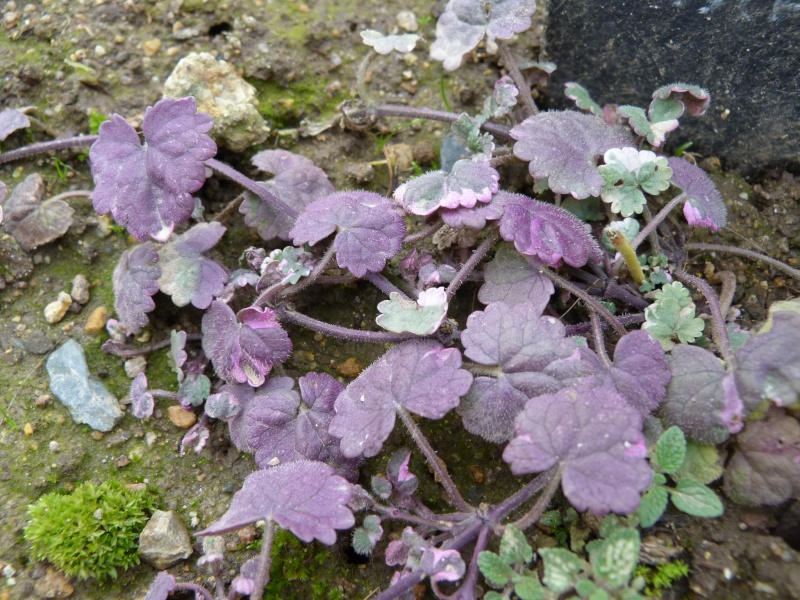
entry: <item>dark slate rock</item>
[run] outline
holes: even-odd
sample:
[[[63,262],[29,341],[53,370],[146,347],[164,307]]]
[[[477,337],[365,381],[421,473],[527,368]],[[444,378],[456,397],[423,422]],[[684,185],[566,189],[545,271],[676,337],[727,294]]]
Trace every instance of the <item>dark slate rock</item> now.
[[[639,0],[616,0],[610,3],[593,0],[554,0],[549,3],[550,17],[546,40],[547,57],[559,66],[551,79],[551,93],[558,108],[568,107],[562,84],[573,80],[586,87],[597,102],[648,106],[654,89],[677,80],[699,85],[711,91],[712,106],[703,118],[682,117],[681,127],[667,139],[672,146],[693,140],[692,150],[722,158],[724,166],[752,175],[771,165],[800,165],[800,1],[780,0],[660,0],[652,3]]]
[[[82,346],[74,340],[68,340],[49,356],[46,367],[50,380],[50,388],[53,393],[68,409],[73,420],[78,423],[86,424],[96,430],[107,432],[111,430],[123,415],[116,398],[104,387],[102,383],[89,373]]]

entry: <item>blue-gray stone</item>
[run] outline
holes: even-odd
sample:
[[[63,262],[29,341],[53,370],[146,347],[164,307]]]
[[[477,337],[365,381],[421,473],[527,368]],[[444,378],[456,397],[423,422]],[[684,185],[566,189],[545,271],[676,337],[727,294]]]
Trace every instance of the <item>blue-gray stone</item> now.
[[[89,373],[83,348],[80,344],[73,340],[68,340],[49,356],[46,367],[50,380],[50,388],[53,393],[68,409],[75,422],[88,425],[94,429],[105,432],[110,431],[123,416],[117,398],[107,390],[103,384]]]

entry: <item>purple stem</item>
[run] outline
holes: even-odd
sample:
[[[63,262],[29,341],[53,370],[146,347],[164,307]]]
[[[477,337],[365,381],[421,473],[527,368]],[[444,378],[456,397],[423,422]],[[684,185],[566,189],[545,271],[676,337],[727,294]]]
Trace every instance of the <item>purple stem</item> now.
[[[461,115],[459,114],[424,108],[418,108],[400,105],[382,104],[362,109],[362,111],[377,117],[399,117],[415,119],[425,119],[451,123],[456,122]],[[510,130],[508,127],[488,121],[481,124],[480,128],[496,137],[507,141],[511,141]],[[360,111],[356,111],[353,115]]]
[[[491,231],[484,241],[479,245],[470,257],[464,264],[450,283],[446,291],[448,301],[450,301],[460,287],[470,274],[489,251],[497,239],[498,235],[496,230]]]
[[[296,219],[299,213],[256,182],[230,166],[213,158],[206,161],[205,164],[213,170],[237,183],[267,202],[292,220]]]
[[[479,574],[478,559],[479,554],[486,548],[491,530],[490,526],[484,524],[479,531],[466,576],[462,580],[458,588],[454,593],[449,595],[445,594],[439,590],[437,582],[431,581],[432,588],[437,598],[448,600],[459,600],[463,598],[475,598],[475,592],[474,591],[477,584]]]
[[[381,291],[388,296],[393,292],[398,294],[407,301],[410,297],[403,291],[389,281],[386,277],[379,273],[367,273],[364,278],[367,281],[371,283]]]
[[[249,600],[261,600],[265,587],[269,581],[269,574],[271,563],[271,551],[273,543],[274,531],[274,526],[271,519],[266,520],[264,533],[262,537],[262,545],[259,557],[260,561],[254,583],[254,589]]]
[[[289,309],[284,304],[280,304],[274,309],[281,319],[302,327],[330,336],[352,341],[375,343],[398,343],[413,339],[421,339],[418,335],[407,333],[378,332],[352,329],[327,323]]]
[[[630,243],[631,247],[635,250],[648,236],[652,232],[663,222],[672,210],[687,199],[686,193],[682,192],[667,203],[653,218],[635,237]]]
[[[690,274],[679,268],[674,268],[673,273],[678,279],[695,287],[702,293],[706,300],[711,314],[713,325],[712,335],[724,360],[730,369],[735,365],[734,356],[724,317],[721,311],[719,301],[713,289],[705,280]]]
[[[55,151],[68,148],[84,146],[89,146],[99,139],[99,135],[88,135],[54,140],[46,142],[32,144],[24,147],[0,154],[0,164],[33,156],[43,153]]]
[[[550,479],[546,487],[532,508],[523,516],[511,524],[521,531],[523,531],[535,524],[540,518],[550,504],[561,483],[561,468],[560,465],[544,474]]]
[[[616,319],[625,326],[638,324],[644,322],[645,318],[643,313],[633,313],[635,314],[621,315]],[[591,331],[591,323],[578,323],[580,324],[568,325],[566,327],[567,336],[581,335]],[[606,328],[606,324],[601,323],[601,327]]]
[[[602,324],[597,314],[593,312],[590,313],[590,318],[595,349],[596,353],[599,357],[604,366],[608,369],[612,368],[612,363],[609,358],[606,349],[602,329]]]
[[[148,345],[140,347],[128,346],[123,342],[115,340],[107,340],[101,348],[103,352],[113,354],[122,358],[129,358],[146,354],[170,346],[171,341],[168,337],[167,339]],[[202,334],[187,334],[186,338],[186,342],[193,341],[201,341],[203,337]]]
[[[406,236],[403,240],[402,244],[414,244],[433,235],[444,226],[444,222],[440,219],[434,220],[434,222],[422,229]]]
[[[764,262],[786,273],[796,279],[800,280],[800,270],[791,267],[780,261],[760,253],[750,250],[733,246],[718,244],[694,243],[688,243],[683,246],[683,250],[692,250],[716,252],[723,252],[746,257]]]
[[[179,395],[175,392],[173,392],[162,390],[157,390],[148,390],[148,393],[154,397],[161,398],[165,398],[173,400],[177,400]]]
[[[520,97],[525,110],[525,117],[538,114],[539,110],[533,100],[530,87],[528,83],[522,74],[515,59],[512,54],[506,41],[498,40],[497,43],[505,66],[519,91]]]
[[[437,531],[449,531],[451,527],[450,525],[445,526],[440,522],[413,515],[397,508],[387,506],[376,503],[370,508],[381,515],[382,519],[403,521],[411,523]]]
[[[474,512],[474,510],[462,497],[455,483],[452,479],[444,463],[439,457],[411,416],[404,408],[398,407],[397,412],[406,428],[425,457],[429,465],[444,488],[449,498],[452,505],[462,512]]]
[[[174,592],[181,591],[192,591],[206,600],[214,600],[214,599],[208,590],[201,586],[193,583],[185,582],[179,582],[181,583],[176,583],[172,591]]]

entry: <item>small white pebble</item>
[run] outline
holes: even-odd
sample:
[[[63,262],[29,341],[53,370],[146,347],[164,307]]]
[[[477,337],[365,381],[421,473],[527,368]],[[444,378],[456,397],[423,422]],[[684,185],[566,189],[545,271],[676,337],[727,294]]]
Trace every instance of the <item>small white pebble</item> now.
[[[54,440],[49,442],[48,446],[50,451],[55,453],[60,452],[61,448],[59,442],[58,442]]]

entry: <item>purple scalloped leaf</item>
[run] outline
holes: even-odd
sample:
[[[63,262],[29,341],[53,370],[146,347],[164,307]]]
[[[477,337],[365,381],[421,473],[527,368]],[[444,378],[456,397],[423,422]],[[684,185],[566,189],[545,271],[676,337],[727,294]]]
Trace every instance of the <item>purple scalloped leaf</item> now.
[[[736,437],[736,449],[725,470],[723,488],[726,494],[737,503],[751,506],[778,505],[793,497],[800,498],[800,424],[797,419],[776,407],[771,407],[764,420],[748,422],[743,432]]]
[[[0,141],[4,140],[12,133],[17,130],[29,127],[31,124],[29,118],[23,113],[14,109],[5,109],[0,112]]]
[[[334,416],[334,402],[344,388],[342,384],[329,375],[321,373],[311,373],[298,379],[302,396],[292,389],[293,383],[289,378],[271,378],[272,385],[257,389],[243,416],[245,421],[244,428],[248,446],[255,449],[255,462],[260,468],[302,460],[316,460],[327,463],[349,475],[355,474],[358,463],[344,458],[339,451],[339,440],[328,433],[329,424]],[[275,381],[280,379],[288,379],[288,381]]]
[[[12,233],[22,221],[27,216],[35,210],[45,196],[45,185],[43,177],[38,173],[33,173],[25,178],[20,184],[16,186],[9,196],[3,201],[4,219],[4,228],[7,232]]]
[[[710,95],[708,91],[699,86],[679,82],[675,82],[661,87],[654,91],[652,97],[659,100],[665,100],[671,97],[684,105],[688,114],[695,117],[704,115],[710,102]]]
[[[387,464],[387,479],[390,484],[390,489],[399,496],[407,498],[413,495],[418,487],[419,481],[417,477],[409,470],[409,463],[411,456],[411,451],[405,448],[402,448],[394,453]]]
[[[247,383],[256,388],[264,383],[265,377],[273,366],[288,359],[292,350],[292,343],[288,336],[277,321],[274,312],[267,308],[250,307],[241,311],[236,315],[228,305],[214,300],[202,318],[203,350],[211,360],[217,374],[228,382]]]
[[[204,448],[210,438],[210,431],[206,424],[205,419],[198,422],[189,429],[181,441],[179,448],[179,455],[183,457],[190,448],[196,453],[200,453]]]
[[[513,438],[515,418],[523,408],[529,397],[525,394],[511,385],[507,378],[476,377],[467,395],[463,397],[457,411],[461,418],[465,429],[472,434],[477,435],[492,443],[501,443]]]
[[[236,417],[241,413],[242,408],[237,399],[234,395],[228,392],[221,392],[209,395],[205,402],[204,407],[205,414],[209,417],[224,420],[229,420]]]
[[[176,583],[175,577],[166,571],[160,571],[149,588],[144,600],[167,600],[171,592],[175,589]]]
[[[494,193],[498,191],[499,173],[485,161],[474,161],[463,158],[455,163],[450,173],[435,171],[411,179],[398,187],[393,196],[396,202],[411,214],[426,216],[441,208],[447,209],[472,208],[479,202],[484,203],[490,202]]]
[[[555,193],[570,194],[577,199],[600,195],[604,181],[597,169],[598,160],[608,149],[636,146],[632,137],[622,126],[608,125],[599,117],[574,111],[555,111],[540,113],[527,119],[513,128],[510,133],[516,141],[513,148],[515,156],[529,162],[529,172],[536,179],[547,178],[550,189]]]
[[[216,143],[206,134],[214,126],[211,116],[198,112],[194,98],[177,99],[164,99],[146,110],[142,126],[145,144],[141,144],[136,130],[117,113],[100,126],[98,140],[92,145],[89,153],[95,185],[92,204],[99,214],[112,213],[116,221],[141,242],[149,236],[164,242],[170,236],[175,225],[187,221],[196,207],[192,194],[202,187],[205,180],[205,162],[216,154]]]
[[[706,172],[699,167],[682,158],[676,157],[669,157],[668,164],[672,171],[671,183],[684,191],[689,199],[684,203],[683,212],[690,225],[710,228],[714,231],[727,225],[727,210],[721,195],[713,182]]]
[[[443,581],[453,582],[462,578],[466,570],[466,566],[458,551],[454,550],[443,550],[431,547],[423,550],[419,567],[422,572],[431,577],[432,581],[436,582]]]
[[[602,381],[602,385],[615,389],[631,406],[639,411],[644,419],[660,406],[666,395],[666,389],[671,377],[670,367],[661,344],[650,334],[642,329],[630,332],[619,340],[614,351],[613,363],[609,369],[605,368],[595,353],[588,349],[582,349],[582,356],[587,362],[592,362],[597,366],[598,384]]]
[[[695,346],[681,344],[672,348],[670,364],[671,379],[667,388],[667,394],[659,413],[663,420],[665,428],[675,425],[679,426],[690,440],[702,444],[718,444],[727,440],[731,433],[737,433],[742,428],[743,405],[736,388],[732,375],[728,374],[718,358],[710,352]]]
[[[131,404],[131,409],[134,416],[139,419],[143,419],[149,417],[153,414],[154,406],[154,397],[147,391],[148,385],[147,379],[145,373],[139,373],[133,380],[130,387],[129,396]]]
[[[228,279],[228,271],[214,260],[205,257],[201,254],[216,245],[227,229],[218,222],[198,223],[184,233],[175,237],[159,249],[159,261],[162,273],[158,281],[161,291],[171,296],[175,306],[185,306],[190,303],[197,308],[204,309],[210,305],[213,298],[222,292]]]
[[[535,9],[535,0],[450,0],[437,22],[435,42],[431,45],[430,56],[434,59],[442,62],[445,70],[452,71],[460,66],[463,55],[469,52],[478,45],[486,34],[490,40],[499,39],[508,39],[515,34],[527,30],[531,24],[531,16]]]
[[[290,233],[296,246],[306,243],[313,245],[335,232],[334,245],[339,267],[348,269],[358,277],[362,277],[368,272],[380,272],[388,261],[400,251],[406,231],[403,213],[392,201],[374,192],[351,191],[335,193],[315,201],[300,215]]]
[[[115,310],[123,327],[131,333],[136,334],[149,322],[146,314],[155,308],[155,304],[151,297],[159,290],[158,279],[162,272],[158,265],[159,257],[154,242],[146,242],[123,252],[112,276],[112,283],[115,300],[114,304]]]
[[[254,399],[257,394],[265,395],[276,389],[291,390],[294,386],[294,382],[291,378],[283,377],[274,377],[267,380],[263,385],[256,389],[247,384],[226,384],[220,388],[219,393],[230,394],[241,407],[239,414],[228,421],[231,440],[235,447],[244,453],[255,453],[255,449],[248,444],[248,432],[247,427],[249,420],[246,416],[258,405]]]
[[[40,174],[34,173],[25,178],[13,191],[6,200],[7,187],[3,186],[3,194],[0,198],[0,222],[4,222],[4,229],[11,234],[23,250],[29,251],[54,240],[65,234],[71,225],[74,211],[65,201],[58,199],[43,200],[46,191],[44,181]]]
[[[494,221],[500,219],[503,213],[503,208],[501,204],[489,201],[488,203],[481,203],[469,208],[463,207],[454,209],[440,208],[439,215],[446,224],[453,229],[458,229],[464,227],[477,230],[482,230],[486,225],[487,221]]]
[[[778,311],[773,314],[773,326],[768,332],[752,336],[747,341],[736,353],[736,367],[735,375],[736,385],[744,403],[750,410],[754,410],[763,399],[769,399],[777,405],[787,407],[796,403],[800,394],[800,318],[800,314],[786,311]]]
[[[273,180],[258,183],[300,214],[314,201],[334,193],[334,188],[325,173],[310,160],[300,155],[284,150],[263,150],[252,157],[252,164],[261,170],[275,175]],[[273,205],[248,192],[239,210],[244,216],[245,224],[256,229],[260,237],[266,241],[277,237],[283,240],[290,240],[289,232],[295,220],[275,209]]]
[[[247,476],[241,489],[234,495],[229,510],[217,521],[196,536],[219,535],[236,530],[260,520],[274,521],[304,542],[310,542],[315,539],[329,546],[336,542],[336,529],[348,529],[354,525],[355,519],[347,504],[353,494],[352,485],[343,478],[334,474],[332,468],[320,462],[300,461],[257,471]]]
[[[377,455],[394,427],[396,412],[400,407],[429,419],[439,419],[458,405],[461,396],[466,394],[472,382],[472,376],[468,371],[460,369],[462,357],[456,348],[445,348],[440,344],[431,340],[414,340],[395,346],[358,376],[338,397],[335,404],[336,415],[331,422],[329,433],[341,439],[341,449],[344,456],[353,458],[362,455],[368,457]]]
[[[516,436],[505,448],[503,457],[515,475],[543,472],[560,463],[563,491],[570,503],[579,511],[588,510],[596,514],[616,513],[621,514],[631,513],[639,506],[641,495],[651,483],[653,473],[646,459],[646,445],[642,430],[642,417],[638,412],[632,411],[623,398],[613,390],[604,387],[578,389],[572,388],[530,399],[515,421]]]
[[[487,305],[494,302],[503,302],[510,305],[529,302],[541,310],[537,311],[541,314],[555,290],[552,281],[541,274],[542,265],[538,260],[521,255],[507,245],[503,245],[497,251],[494,258],[486,266],[484,272],[484,283],[478,293],[479,301]]]
[[[523,254],[536,257],[548,266],[559,267],[564,262],[572,266],[579,267],[585,264],[591,258],[597,262],[602,260],[603,252],[597,242],[587,230],[583,222],[568,211],[520,194],[498,193],[494,201],[502,203],[504,211],[500,221],[500,232],[503,239],[513,243],[518,251]]]

